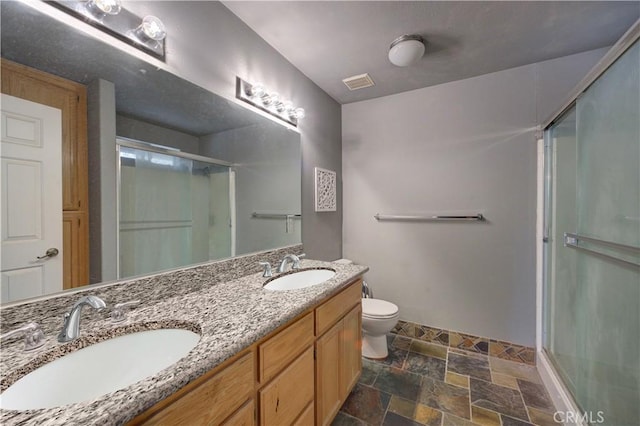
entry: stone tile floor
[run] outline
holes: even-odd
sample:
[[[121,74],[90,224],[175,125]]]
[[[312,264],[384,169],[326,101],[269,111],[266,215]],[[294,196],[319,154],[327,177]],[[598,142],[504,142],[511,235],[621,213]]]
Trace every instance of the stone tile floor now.
[[[388,336],[389,346],[389,358],[379,361],[364,359],[361,378],[333,422],[333,426],[352,426],[374,425],[395,426],[470,426],[475,425],[494,426],[559,425],[552,420],[555,408],[534,366],[512,362],[391,334]]]

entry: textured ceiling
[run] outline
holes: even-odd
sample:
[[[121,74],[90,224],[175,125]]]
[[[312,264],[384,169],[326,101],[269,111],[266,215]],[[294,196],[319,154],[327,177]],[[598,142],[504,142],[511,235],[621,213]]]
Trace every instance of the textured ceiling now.
[[[156,68],[147,63],[112,46],[59,22],[20,2],[14,1],[0,1],[1,53],[4,58],[84,84],[99,78],[115,83],[117,113],[154,123],[195,136],[200,136],[259,123],[270,123],[271,121],[215,94],[165,71]]]
[[[224,1],[227,7],[313,81],[340,103],[359,101],[457,80],[611,45],[640,17],[640,2],[571,2],[563,1],[537,2],[519,1],[515,2],[345,1]],[[395,67],[388,60],[387,55],[390,42],[402,34],[421,34],[427,41],[426,54],[418,63],[406,68]],[[373,87],[351,92],[342,82],[344,78],[368,72],[377,84]]]

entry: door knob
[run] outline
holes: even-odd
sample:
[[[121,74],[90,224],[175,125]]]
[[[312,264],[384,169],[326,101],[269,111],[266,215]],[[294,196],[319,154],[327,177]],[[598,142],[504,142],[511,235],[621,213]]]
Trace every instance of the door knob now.
[[[44,256],[38,256],[37,259],[40,260],[48,258],[57,256],[59,254],[59,250],[56,248],[49,248],[46,252]]]

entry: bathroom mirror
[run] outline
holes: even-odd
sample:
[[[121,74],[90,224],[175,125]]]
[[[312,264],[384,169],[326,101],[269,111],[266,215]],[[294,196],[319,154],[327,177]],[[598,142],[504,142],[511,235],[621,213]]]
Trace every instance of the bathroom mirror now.
[[[101,263],[119,259],[119,265],[106,265],[120,271],[102,281],[136,276],[210,260],[224,258],[301,243],[301,150],[299,133],[240,105],[158,68],[103,41],[80,31],[20,2],[1,2],[1,28],[2,58],[92,87],[94,81],[103,81],[114,90],[114,122],[106,124],[114,127],[117,140],[111,140],[116,165],[107,167],[103,163],[96,179],[96,167],[89,170],[89,199],[95,196],[101,176],[107,173],[117,187],[114,203],[102,202],[99,218],[114,222],[119,234],[114,245],[103,249]],[[93,124],[89,113],[89,148],[105,141],[96,140],[91,131]],[[92,232],[100,227],[92,223],[89,238],[98,238]],[[100,108],[110,108],[100,100]]]

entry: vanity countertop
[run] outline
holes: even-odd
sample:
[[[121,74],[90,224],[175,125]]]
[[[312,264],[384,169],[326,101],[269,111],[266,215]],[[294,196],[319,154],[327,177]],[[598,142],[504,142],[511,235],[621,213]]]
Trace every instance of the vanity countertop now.
[[[271,291],[261,288],[266,279],[257,273],[224,282],[214,283],[192,292],[145,302],[130,310],[126,323],[111,323],[108,312],[97,313],[82,319],[80,340],[60,345],[50,330],[60,325],[59,315],[52,319],[28,318],[39,322],[56,321],[43,329],[47,332],[47,344],[33,353],[23,353],[21,338],[2,348],[2,367],[1,382],[3,390],[37,363],[43,364],[65,353],[113,336],[154,328],[187,328],[200,331],[201,339],[191,352],[175,364],[154,375],[132,385],[90,401],[48,409],[22,411],[0,410],[0,423],[4,425],[17,424],[57,425],[72,424],[118,425],[123,424],[223,362],[334,293],[367,271],[366,265],[347,265],[303,259],[300,268],[327,267],[336,270],[336,275],[324,283],[298,290]],[[178,281],[186,276],[175,274],[174,286],[189,285]],[[200,274],[197,279],[208,280],[207,276]],[[97,289],[90,294],[101,295]],[[147,279],[146,286],[154,281]]]

